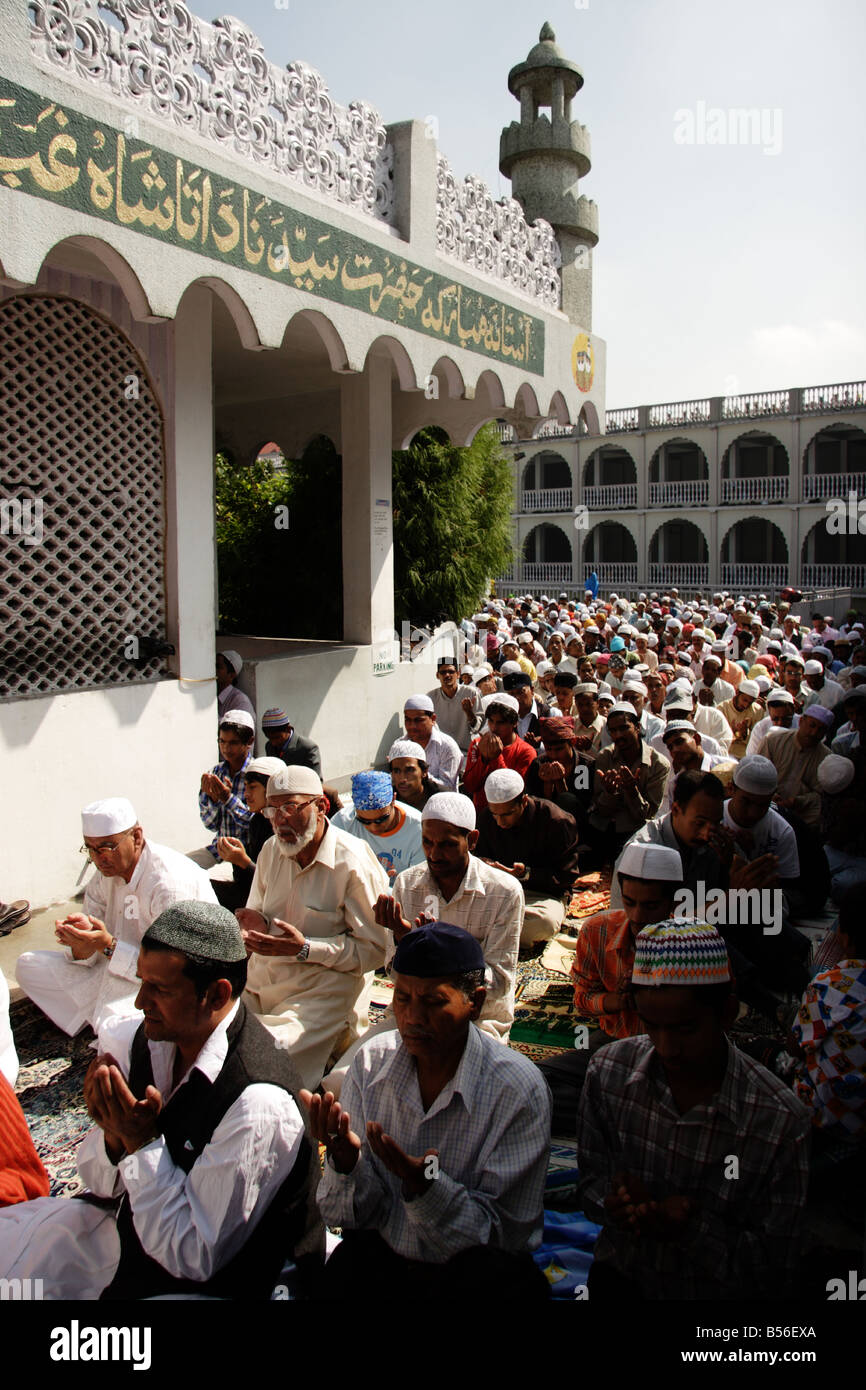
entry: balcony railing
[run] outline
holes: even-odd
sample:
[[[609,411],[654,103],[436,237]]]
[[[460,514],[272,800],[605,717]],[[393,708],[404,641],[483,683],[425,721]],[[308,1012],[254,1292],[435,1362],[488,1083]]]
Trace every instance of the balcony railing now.
[[[517,442],[517,433],[513,426],[509,423],[499,421],[497,426],[501,442],[506,443],[513,443]]]
[[[786,586],[789,581],[789,564],[755,564],[729,563],[721,565],[721,583],[723,588],[741,591],[766,590]]]
[[[724,420],[788,414],[796,410],[796,401],[791,401],[791,395],[796,396],[796,392],[785,390],[762,392],[733,396],[724,398],[721,413]]]
[[[830,498],[847,500],[849,492],[854,491],[860,497],[866,496],[866,474],[861,473],[851,474],[807,474],[803,476],[803,500],[807,502],[823,500]]]
[[[525,562],[522,566],[520,571],[522,582],[530,584],[549,584],[570,582],[572,578],[572,563],[550,562]]]
[[[802,564],[801,569],[801,586],[810,589],[838,588],[845,589],[866,589],[866,564]]]
[[[650,428],[702,424],[710,421],[710,399],[706,399],[653,405],[649,407],[648,424]]]
[[[637,584],[638,566],[636,562],[599,562],[594,564],[585,560],[585,569],[592,568],[598,576],[601,587],[607,589],[618,586]]]
[[[723,503],[768,503],[788,500],[789,490],[789,479],[786,475],[745,478],[722,479],[721,488],[721,499]]]
[[[672,482],[649,483],[649,506],[682,506],[707,505],[709,497],[709,480],[683,480]]]
[[[660,589],[672,585],[684,590],[706,587],[709,583],[709,565],[705,561],[667,564],[649,564],[649,582],[653,589]]]
[[[608,434],[633,431],[639,428],[638,406],[631,408],[622,408],[605,411],[605,429]]]
[[[804,388],[801,393],[801,413],[817,413],[827,410],[836,410],[861,407],[866,406],[866,382],[861,381],[850,383]]]
[[[624,507],[635,507],[637,503],[637,484],[618,484],[613,485],[585,487],[583,495],[583,502],[591,509],[605,509],[609,510]]]
[[[572,510],[572,488],[555,488],[523,491],[521,498],[521,508],[523,512],[547,512],[552,513]]]

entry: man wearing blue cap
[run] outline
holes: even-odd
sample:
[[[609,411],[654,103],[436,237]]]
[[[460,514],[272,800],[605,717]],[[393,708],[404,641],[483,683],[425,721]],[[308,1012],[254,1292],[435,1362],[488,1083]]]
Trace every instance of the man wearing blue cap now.
[[[397,801],[390,773],[371,770],[352,775],[352,807],[339,810],[331,819],[332,825],[364,841],[371,849],[392,881],[403,869],[424,862],[421,827],[421,811]]]
[[[341,1106],[329,1091],[322,1097],[301,1091],[315,1136],[328,1148],[325,1171],[316,1196],[326,1223],[343,1228],[344,1240],[327,1263],[324,1296],[337,1297],[356,1289],[358,1277],[390,1298],[545,1294],[528,1254],[540,1243],[543,1220],[542,1202],[550,1133],[550,1097],[545,1083],[529,1061],[481,1032],[475,1025],[484,1001],[484,958],[479,943],[463,929],[438,920],[415,928],[399,941],[392,967],[397,1030],[372,1037],[358,1052],[343,1086]]]

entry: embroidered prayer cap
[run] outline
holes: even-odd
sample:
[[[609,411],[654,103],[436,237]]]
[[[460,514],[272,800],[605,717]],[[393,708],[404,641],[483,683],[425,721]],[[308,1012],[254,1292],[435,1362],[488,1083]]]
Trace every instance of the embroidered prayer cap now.
[[[252,773],[269,778],[281,771],[285,764],[281,758],[277,757],[263,756],[250,761],[245,770],[245,775],[247,779]]]
[[[668,735],[676,733],[685,732],[700,739],[700,735],[693,724],[686,720],[668,720],[661,735],[663,742],[667,743]]]
[[[528,631],[521,631],[517,639],[518,643],[522,645],[533,645],[533,640],[532,633]]]
[[[731,981],[731,975],[727,950],[723,939],[715,927],[695,920],[672,918],[660,923],[646,926],[636,937],[632,981],[634,985],[655,986],[716,984]]]
[[[441,792],[431,797],[422,810],[422,822],[433,820],[441,821],[467,831],[473,831],[476,827],[476,809],[471,799],[457,792]]]
[[[300,794],[314,796],[323,796],[323,786],[321,780],[314,770],[308,767],[298,765],[288,766],[284,766],[268,780],[267,796],[291,794]]]
[[[783,704],[794,705],[794,697],[790,692],[781,688],[770,690],[766,697],[768,705],[777,704]]]
[[[804,675],[823,675],[824,669],[823,665],[820,661],[811,659],[805,662]]]
[[[159,915],[144,934],[141,947],[145,950],[150,942],[157,942],[181,953],[227,964],[239,962],[246,959],[246,949],[238,922],[233,913],[219,904],[200,901],[182,901],[173,904]]]
[[[427,694],[419,693],[408,696],[403,705],[404,710],[422,711],[431,714],[435,713],[435,708],[432,699]]]
[[[756,681],[746,679],[741,681],[736,693],[744,694],[753,699],[757,698],[761,694],[760,689]]]
[[[219,653],[227,664],[232,668],[235,676],[239,674],[243,666],[243,660],[238,652],[230,649],[225,649]]]
[[[575,741],[574,721],[572,717],[562,716],[558,717],[552,716],[540,720],[540,730],[542,743],[566,741],[571,742]]]
[[[539,678],[555,670],[555,667],[553,663],[549,661],[543,660],[536,667],[536,671]]]
[[[682,859],[678,851],[666,846],[632,841],[626,845],[616,867],[619,874],[623,876],[649,880],[682,883],[683,879]]]
[[[519,706],[515,697],[506,693],[495,692],[482,698],[482,708],[486,712],[491,705],[499,705],[515,713],[519,714]]]
[[[831,753],[821,763],[817,772],[818,785],[823,792],[830,794],[837,794],[846,789],[854,779],[855,773],[855,766],[850,758]]]
[[[629,702],[621,699],[613,703],[608,713],[608,720],[615,715],[622,714],[629,716],[633,721],[638,718],[635,707]]]
[[[585,682],[575,686],[575,695],[591,695],[596,698],[599,693],[598,687],[595,683]]]
[[[381,810],[391,805],[395,795],[390,773],[382,771],[369,770],[352,775],[351,782],[352,801],[356,810]]]
[[[507,803],[522,795],[525,789],[524,780],[520,774],[512,769],[505,768],[496,770],[489,774],[484,784],[484,793],[489,804],[498,804]]]
[[[476,673],[474,668],[470,665],[461,666],[459,674],[462,675],[469,675],[474,678]]]
[[[447,978],[485,969],[484,957],[479,941],[462,928],[442,921],[435,921],[410,930],[398,943],[391,965],[392,972],[424,979]]]
[[[734,786],[757,796],[765,796],[774,794],[778,784],[778,773],[773,763],[768,759],[760,755],[753,755],[742,759],[737,765],[733,777]]]
[[[832,662],[833,654],[826,646],[821,645],[815,645],[811,647],[812,656],[823,656]]]
[[[276,707],[272,707],[265,711],[261,721],[261,726],[264,731],[289,727],[290,722],[287,714],[282,708]]]
[[[523,674],[523,669],[517,661],[507,660],[500,667],[499,674],[504,678],[510,675]]]
[[[642,695],[645,697],[649,694],[648,689],[644,683],[638,679],[631,678],[627,675],[623,683],[622,695],[625,699],[628,694],[634,692]]]
[[[255,722],[253,716],[247,711],[243,709],[232,709],[220,717],[219,722],[220,726],[228,724],[243,728],[255,732]]]
[[[126,798],[105,798],[91,803],[84,807],[81,813],[83,834],[93,837],[103,837],[129,830],[138,824],[138,819],[132,804]]]
[[[787,662],[789,665],[793,663],[797,665],[805,668],[805,662],[801,655],[797,654],[790,654],[787,658]]]
[[[803,709],[800,719],[808,717],[814,719],[825,727],[832,725],[834,721],[834,715],[832,711],[816,703],[814,703]]]

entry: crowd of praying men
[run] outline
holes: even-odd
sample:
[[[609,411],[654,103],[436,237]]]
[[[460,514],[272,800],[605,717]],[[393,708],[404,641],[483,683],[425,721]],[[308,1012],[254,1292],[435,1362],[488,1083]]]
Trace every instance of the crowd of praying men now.
[[[232,649],[217,655],[219,762],[202,773],[198,808],[210,842],[192,857],[152,842],[123,795],[83,808],[83,851],[95,865],[80,911],[56,923],[60,952],[25,952],[15,967],[23,991],[67,1034],[93,1028],[95,1053],[83,1086],[93,1128],[79,1148],[79,1174],[100,1203],[53,1198],[12,1090],[17,1066],[6,1001],[0,1000],[0,1277],[46,1274],[53,1298],[270,1297],[276,1284],[300,1298],[349,1297],[361,1283],[393,1298],[549,1297],[538,1259],[550,1136],[576,1137],[579,1203],[600,1228],[587,1288],[591,1300],[786,1297],[802,1267],[806,1196],[850,1184],[866,1153],[866,785],[860,733],[866,730],[866,628],[857,615],[802,617],[762,594],[683,597],[674,589],[627,598],[511,595],[462,620],[438,655],[434,687],[408,696],[385,766],[358,769],[346,794],[323,781],[320,750],[275,707],[258,724],[265,752],[255,757],[256,711],[237,683],[244,662]],[[550,943],[571,956],[575,1046],[536,1063],[508,1044],[515,1017],[518,960],[538,958]],[[572,929],[566,919],[575,886],[610,883],[610,906]]]

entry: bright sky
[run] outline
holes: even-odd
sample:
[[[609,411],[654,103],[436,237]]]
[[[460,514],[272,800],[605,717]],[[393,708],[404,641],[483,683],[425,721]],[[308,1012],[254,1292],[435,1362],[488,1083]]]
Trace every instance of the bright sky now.
[[[747,0],[545,0],[539,5],[520,0],[336,0],[231,0],[230,12],[260,35],[268,58],[281,65],[300,58],[320,70],[337,102],[362,98],[376,106],[385,122],[436,116],[440,147],[457,175],[480,174],[498,197],[510,194],[510,183],[498,173],[499,130],[520,115],[507,86],[507,71],[524,58],[548,19],[565,54],[580,65],[586,82],[571,111],[591,132],[593,167],[579,189],[599,205],[601,239],[595,254],[593,330],[608,343],[607,408],[728,393],[858,380],[866,376],[866,102],[861,63],[866,47],[866,5],[856,0]],[[762,112],[756,143],[700,143],[697,135],[720,129],[713,112],[739,108]],[[211,21],[219,10],[195,0],[193,11]],[[687,112],[693,124],[694,144],[674,139],[689,134]]]

